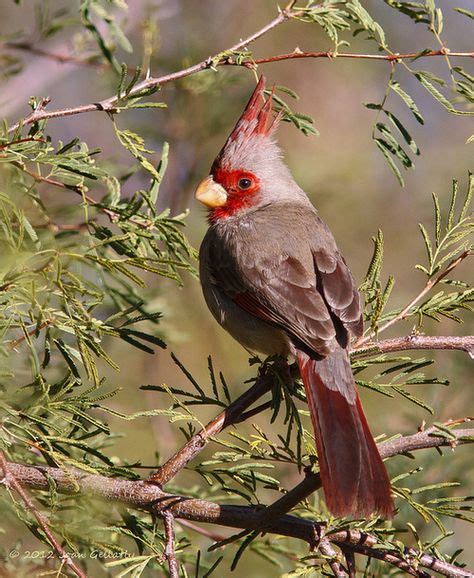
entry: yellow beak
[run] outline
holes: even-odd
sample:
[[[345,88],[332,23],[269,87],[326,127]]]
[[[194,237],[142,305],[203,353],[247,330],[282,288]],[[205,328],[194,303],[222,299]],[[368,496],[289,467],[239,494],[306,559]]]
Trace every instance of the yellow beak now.
[[[210,208],[216,208],[225,205],[227,201],[227,194],[224,188],[219,184],[214,181],[211,175],[210,175],[200,182],[195,192],[195,198],[200,202]]]

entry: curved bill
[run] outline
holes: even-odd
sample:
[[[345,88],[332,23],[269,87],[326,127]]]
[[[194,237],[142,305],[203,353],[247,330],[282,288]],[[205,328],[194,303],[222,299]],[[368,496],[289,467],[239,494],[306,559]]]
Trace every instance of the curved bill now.
[[[195,194],[195,198],[200,202],[210,208],[216,208],[225,205],[227,201],[227,194],[224,188],[218,183],[216,183],[211,175],[210,175],[203,180],[202,180],[196,189]]]

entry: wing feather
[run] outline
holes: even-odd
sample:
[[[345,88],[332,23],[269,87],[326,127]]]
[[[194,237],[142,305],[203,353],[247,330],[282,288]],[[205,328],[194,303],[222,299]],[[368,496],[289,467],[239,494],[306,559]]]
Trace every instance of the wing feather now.
[[[259,215],[253,215],[253,227],[239,227],[234,235],[214,240],[209,261],[214,281],[224,293],[243,309],[249,313],[281,328],[294,340],[320,355],[326,355],[334,349],[337,341],[347,343],[347,332],[358,335],[361,329],[361,315],[359,297],[353,278],[328,229],[316,214],[307,210],[303,215],[303,225],[307,230],[309,241],[293,226],[289,226],[282,215],[288,215],[288,211],[282,210],[271,218],[273,243],[259,232]],[[246,234],[245,238],[239,237],[243,229]],[[265,218],[267,222],[270,216],[266,213]]]

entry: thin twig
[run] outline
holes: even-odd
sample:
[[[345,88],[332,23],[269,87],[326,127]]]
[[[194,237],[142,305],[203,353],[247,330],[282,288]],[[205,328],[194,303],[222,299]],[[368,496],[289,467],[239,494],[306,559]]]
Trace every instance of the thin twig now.
[[[420,292],[395,316],[377,329],[376,333],[374,332],[370,333],[366,336],[356,341],[353,348],[358,348],[373,339],[377,335],[384,331],[396,323],[404,319],[410,315],[412,307],[422,299],[430,290],[447,276],[454,269],[469,256],[472,254],[467,250],[462,252],[459,256],[451,261],[446,268],[435,276],[430,278]]]
[[[16,50],[30,53],[34,55],[56,61],[61,64],[71,64],[79,66],[85,66],[103,69],[110,67],[109,63],[95,61],[91,59],[97,57],[97,54],[91,54],[90,58],[84,57],[80,58],[72,54],[66,54],[55,52],[35,46],[36,45],[26,42],[16,42],[6,41],[0,44],[0,48],[4,48],[12,50]]]
[[[15,132],[20,125],[28,125],[42,120],[62,117],[97,111],[106,111],[112,114],[116,109],[118,99],[117,94],[99,102],[46,112],[43,107],[36,109],[21,121],[10,127],[9,132]],[[213,67],[227,64],[227,57],[221,57],[220,53],[216,55],[189,67],[158,77],[150,77],[135,85],[128,95],[131,96],[146,89],[152,89],[169,82],[177,80]],[[241,50],[279,25],[288,20],[299,16],[301,11],[292,11],[293,2],[290,2],[286,8],[280,11],[276,17],[249,37],[239,41],[223,52],[231,52]]]
[[[179,578],[179,569],[175,554],[174,543],[175,536],[174,529],[174,515],[169,511],[165,509],[162,513],[164,524],[166,540],[165,547],[165,558],[167,559],[169,570],[169,574],[170,578]]]
[[[369,557],[378,559],[396,567],[408,574],[420,578],[432,578],[431,574],[420,568],[418,564],[414,564],[398,557],[389,551],[367,547],[363,545],[351,544],[347,544],[345,541],[344,548],[348,553],[357,553],[365,555]],[[461,574],[461,576],[466,576],[465,574]],[[448,572],[447,576],[451,576]]]
[[[152,89],[165,84],[211,68],[237,64],[228,54],[245,48],[250,44],[287,20],[297,18],[304,12],[300,10],[294,10],[295,1],[291,0],[287,5],[273,20],[245,39],[238,42],[227,49],[192,66],[158,77],[150,77],[135,85],[128,95],[131,96],[146,89]],[[270,62],[301,58],[351,58],[394,61],[424,56],[445,56],[448,49],[444,48],[438,51],[432,51],[424,53],[390,54],[362,54],[323,52],[303,52],[297,49],[291,53],[262,58],[238,64],[247,67]],[[21,124],[26,125],[42,120],[56,118],[97,111],[115,112],[118,99],[117,95],[94,103],[50,111],[44,110],[47,102],[45,102],[21,121],[10,127],[9,132],[16,131]],[[449,53],[451,56],[472,57],[474,53],[453,51]],[[65,59],[60,55],[58,59]]]
[[[34,335],[43,329],[48,327],[55,322],[55,319],[49,319],[38,325],[33,329],[20,337],[14,340],[8,341],[7,344],[10,350],[14,350],[14,349],[28,338]]]
[[[474,335],[459,336],[428,336],[414,333],[406,336],[390,339],[380,341],[368,342],[363,346],[357,346],[350,352],[354,356],[360,356],[377,353],[387,353],[410,350],[459,350],[464,351],[472,357],[474,356]]]
[[[11,164],[13,165],[29,176],[34,179],[35,182],[39,182],[47,184],[64,189],[67,189],[79,194],[82,196],[84,192],[84,187],[80,185],[68,185],[62,182],[52,178],[41,175],[30,170],[21,163],[12,160]],[[88,198],[88,200],[94,202],[92,198]]]
[[[228,408],[220,413],[201,430],[191,437],[189,441],[164,464],[155,472],[151,474],[149,481],[162,487],[169,481],[193,459],[205,446],[210,440],[214,436],[221,432],[224,428],[239,422],[244,411],[248,409],[251,405],[271,389],[273,381],[273,376],[266,366],[264,365],[254,385],[228,406]]]
[[[28,169],[22,164],[12,160],[11,164],[15,166],[32,178],[37,182],[51,185],[60,188],[71,191],[81,196],[81,197],[87,204],[108,217],[109,221],[113,223],[118,223],[120,213],[119,209],[112,207],[105,207],[85,193],[86,188],[82,185],[70,185],[49,177],[45,177]],[[144,229],[149,229],[153,224],[152,220],[146,219],[141,220],[129,216],[128,221]],[[86,226],[86,223],[81,226]]]
[[[321,553],[326,559],[332,571],[333,575],[337,578],[347,578],[349,574],[345,571],[340,562],[340,555],[336,551],[331,543],[325,538],[320,541],[318,548]]]
[[[210,539],[215,542],[220,542],[218,541],[224,540],[224,536],[218,534],[191,522],[190,521],[181,519],[176,521],[182,526],[186,527],[195,532]]]
[[[356,565],[355,556],[354,552],[347,550],[344,553],[346,561],[346,566],[347,564],[349,578],[356,578]]]
[[[79,568],[69,555],[63,548],[54,535],[49,527],[47,519],[43,515],[36,507],[21,485],[21,481],[17,480],[14,474],[10,469],[10,465],[7,461],[3,451],[0,451],[0,467],[3,473],[3,480],[0,481],[8,488],[12,488],[19,495],[28,511],[33,514],[46,537],[58,556],[62,563],[64,563],[80,578],[87,578],[86,574]]]
[[[313,59],[324,58],[333,59],[340,58],[361,59],[383,61],[393,61],[409,59],[441,56],[450,57],[473,58],[474,52],[456,52],[444,47],[440,49],[423,52],[414,52],[399,54],[376,54],[323,51],[303,51],[296,49],[289,53],[252,59],[250,63],[256,65],[283,61],[288,60],[309,58]],[[69,53],[67,54],[50,51],[36,46],[27,42],[13,42],[7,41],[0,44],[0,46],[9,49],[23,51],[64,64],[70,64],[105,69],[110,67],[109,63],[93,60],[97,55],[92,53],[89,58],[81,58]],[[216,64],[220,66],[225,65],[241,65],[246,63],[238,63],[229,58]],[[296,2],[292,2],[286,9],[288,14]],[[129,69],[133,74],[133,69]]]
[[[308,51],[302,51],[297,49],[292,52],[284,54],[252,59],[251,63],[256,65],[296,59],[316,59],[321,58],[336,59],[340,58],[359,59],[382,61],[395,62],[399,60],[411,59],[419,57],[432,57],[449,55],[449,56],[474,58],[474,52],[452,52],[445,49],[436,50],[420,53],[415,52],[399,54],[373,54],[353,53],[325,51],[314,52]],[[227,63],[237,65],[236,61],[231,61]]]

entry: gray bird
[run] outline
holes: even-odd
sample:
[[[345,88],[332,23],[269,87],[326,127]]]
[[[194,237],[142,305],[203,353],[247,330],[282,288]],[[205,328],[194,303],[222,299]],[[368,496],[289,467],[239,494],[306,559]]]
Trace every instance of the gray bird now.
[[[273,137],[281,115],[272,115],[272,98],[264,99],[265,80],[262,76],[243,113],[213,164],[209,175],[197,187],[196,198],[209,208],[209,228],[200,248],[200,277],[205,300],[214,317],[234,338],[250,351],[296,359],[304,385],[315,434],[321,478],[327,505],[333,515],[362,517],[376,513],[388,518],[394,516],[388,476],[362,410],[350,365],[348,349],[351,336],[358,337],[362,334],[362,319],[359,295],[352,275],[337,247],[333,236],[283,162],[281,152]]]

